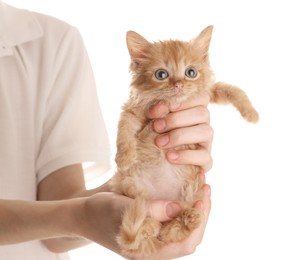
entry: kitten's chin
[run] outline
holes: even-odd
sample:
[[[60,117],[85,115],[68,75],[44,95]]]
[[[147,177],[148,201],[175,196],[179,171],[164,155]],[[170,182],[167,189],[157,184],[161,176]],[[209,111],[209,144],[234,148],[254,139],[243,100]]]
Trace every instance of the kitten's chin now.
[[[168,101],[171,103],[179,103],[183,102],[193,96],[198,95],[198,94],[200,91],[199,89],[191,88],[188,89],[184,88],[182,90],[178,91],[173,91],[169,94]]]
[[[193,95],[195,94],[183,94],[181,95],[175,95],[171,97],[170,98],[170,103],[179,103],[183,102],[189,98]]]

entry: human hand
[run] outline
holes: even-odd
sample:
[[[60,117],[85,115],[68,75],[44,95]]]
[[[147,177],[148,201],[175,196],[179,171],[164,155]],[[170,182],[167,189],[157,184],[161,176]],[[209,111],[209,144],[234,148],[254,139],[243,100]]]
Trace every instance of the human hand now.
[[[205,184],[205,178],[204,174],[200,174],[199,178],[202,184],[203,196],[202,200],[197,202],[194,207],[199,210],[201,218],[201,223],[199,227],[193,231],[189,237],[184,240],[179,242],[169,243],[163,247],[153,255],[149,257],[149,260],[168,259],[173,259],[188,255],[194,253],[197,247],[202,241],[205,231],[208,220],[211,207],[211,189],[209,185]],[[178,216],[178,206],[169,202],[165,201],[156,200],[151,202],[148,209],[148,216],[152,217],[160,221],[166,221],[171,219],[170,217]],[[144,260],[147,258],[135,258],[135,260]],[[171,207],[174,206],[174,208]]]
[[[121,254],[120,250],[116,242],[115,238],[119,231],[120,223],[121,225],[123,211],[132,203],[132,199],[124,196],[109,192],[100,192],[86,199],[85,206],[80,214],[78,225],[78,234],[107,248],[119,254]],[[206,184],[204,174],[200,174],[199,177],[202,189],[203,189],[203,199],[199,201],[193,206],[199,210],[201,217],[201,225],[186,239],[180,242],[171,243],[166,245],[148,259],[171,259],[187,255],[193,253],[202,240],[207,222],[211,206],[210,195],[210,186]],[[170,220],[178,215],[182,210],[181,205],[176,202],[161,200],[148,201],[147,215],[156,219],[162,222]],[[144,259],[142,258],[134,258],[137,259]]]
[[[200,166],[204,172],[206,172],[211,169],[212,165],[211,148],[213,137],[213,131],[210,125],[210,114],[207,108],[210,98],[207,93],[203,93],[187,100],[182,103],[169,106],[163,102],[158,103],[150,108],[147,114],[147,118],[154,119],[153,127],[156,132],[160,134],[155,141],[157,146],[162,149],[168,149],[166,156],[171,163],[178,164],[192,164]],[[197,144],[199,145],[197,150],[187,150],[177,151],[172,148],[184,144]]]
[[[79,211],[79,216],[82,220],[76,232],[77,234],[105,247],[110,250],[120,254],[120,250],[116,240],[122,220],[122,216],[125,209],[132,203],[133,199],[126,196],[121,195],[111,192],[100,192],[89,197],[85,198],[85,202],[83,207]]]
[[[130,206],[133,201],[131,198],[111,192],[100,192],[85,199],[85,206],[80,209],[78,207],[77,213],[79,221],[77,221],[77,225],[73,225],[78,229],[75,233],[97,243],[121,255],[121,252],[116,240],[122,220],[122,216],[125,209]],[[174,201],[158,200],[154,200],[147,203],[147,215],[161,221],[165,221],[170,220],[180,214],[183,209],[181,205]]]

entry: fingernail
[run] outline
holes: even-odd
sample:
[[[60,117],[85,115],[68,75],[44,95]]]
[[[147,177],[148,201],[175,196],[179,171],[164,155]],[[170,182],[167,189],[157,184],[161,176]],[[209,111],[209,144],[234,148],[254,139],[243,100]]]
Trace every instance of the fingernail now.
[[[167,154],[167,158],[171,161],[176,161],[179,157],[179,153],[175,151],[169,151]]]
[[[157,145],[162,147],[168,144],[169,140],[169,137],[166,133],[165,135],[160,135],[162,136],[157,137],[156,141]]]
[[[174,202],[169,202],[166,207],[166,213],[169,218],[174,218],[176,217],[181,213],[182,209],[179,204],[178,204]]]

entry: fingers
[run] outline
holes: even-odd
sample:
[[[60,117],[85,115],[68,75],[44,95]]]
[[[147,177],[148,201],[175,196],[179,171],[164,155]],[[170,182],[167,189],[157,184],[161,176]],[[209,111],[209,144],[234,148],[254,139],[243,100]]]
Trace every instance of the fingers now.
[[[152,200],[154,201],[150,201],[147,205],[147,215],[157,220],[161,221],[161,222],[170,220],[176,217],[177,216],[182,212],[183,208],[179,203],[174,201],[160,200]],[[206,193],[209,197],[210,186],[206,184],[205,175],[201,173],[198,176],[200,185],[204,191],[205,195]],[[208,204],[207,198],[204,194],[204,204],[206,207]],[[199,207],[197,204],[195,207]]]
[[[211,189],[209,185],[205,184],[205,177],[203,173],[199,175],[200,182],[202,186],[204,197],[203,195],[202,201],[197,202],[194,206],[195,208],[199,209],[201,216],[201,225],[197,229],[193,231],[191,235],[183,241],[170,243],[166,245],[159,250],[152,256],[148,259],[171,259],[180,257],[194,253],[197,247],[201,242],[203,238],[208,219],[211,207],[211,198],[210,200],[211,193]]]
[[[210,185],[206,184],[204,184],[202,188],[204,196],[203,195],[202,201],[197,202],[195,206],[194,207],[200,210],[203,214],[203,218],[202,225],[206,226],[208,219],[211,208],[211,189]]]
[[[154,130],[159,133],[163,133],[171,130],[177,128],[183,127],[187,127],[193,125],[197,125],[202,123],[206,123],[209,124],[210,122],[210,114],[206,106],[198,106],[196,107],[180,111],[174,113],[170,113],[164,118],[158,118],[154,120],[153,125]]]
[[[194,253],[198,245],[202,242],[206,227],[208,221],[209,215],[211,208],[211,200],[210,198],[211,194],[211,190],[209,185],[206,184],[202,186],[203,192],[204,195],[202,201],[198,201],[194,206],[194,208],[198,209],[200,213],[201,217],[201,223],[199,227],[191,233],[190,237],[181,242],[182,247],[182,251],[181,252],[186,255],[188,255]]]
[[[210,97],[208,93],[206,92],[201,92],[203,93],[199,93],[198,96],[193,96],[188,99],[185,101],[179,104],[171,104],[170,106],[170,110],[171,112],[178,111],[186,109],[193,107],[202,106],[206,106],[208,105],[210,101]]]
[[[161,101],[150,108],[147,114],[149,118],[153,119],[153,130],[160,134],[155,138],[155,143],[160,149],[167,150],[166,156],[168,161],[174,164],[191,164],[200,166],[206,173],[212,166],[212,158],[210,153],[213,137],[213,130],[210,124],[210,114],[207,106],[210,100],[208,93],[202,93],[197,96],[191,98],[179,104],[168,104],[164,101]],[[198,144],[197,149],[195,150],[187,150],[173,149],[186,144]]]
[[[150,108],[147,113],[147,117],[150,119],[161,118],[165,117],[170,111],[168,105],[163,101],[161,101],[151,107]]]
[[[148,216],[149,216],[161,222],[170,220],[174,218],[179,215],[182,211],[183,210],[181,206],[181,205],[176,202],[171,201],[159,200],[155,200],[148,203],[147,208]]]
[[[155,120],[153,127],[157,131],[162,133],[156,137],[155,144],[161,149],[167,149],[169,150],[166,155],[168,161],[174,164],[191,164],[200,166],[206,172],[212,168],[212,164],[211,149],[213,137],[213,130],[209,123],[209,113],[207,107],[198,107],[172,113],[171,113],[164,118]],[[174,148],[185,144],[198,144],[198,149],[194,150],[174,150]]]
[[[191,250],[195,250],[197,246],[201,243],[204,235],[205,230],[208,220],[211,208],[211,189],[209,185],[205,184],[202,189],[203,189],[203,193],[204,195],[202,201],[197,202],[194,207],[200,211],[201,216],[202,220],[200,225],[191,235],[192,240],[191,241]]]
[[[204,206],[204,212],[206,223],[207,223],[211,209],[211,187],[207,184],[203,186],[204,193],[205,195],[203,200]]]
[[[161,101],[158,103],[151,107],[147,113],[147,117],[150,119],[162,118],[171,112],[174,112],[188,109],[194,107],[202,106],[206,107],[209,103],[210,99],[209,93],[204,92],[202,93],[201,93],[197,96],[192,97],[181,103],[177,103],[168,105],[165,101]]]
[[[198,124],[200,125],[195,125],[190,127],[180,128],[178,128],[158,136],[155,141],[157,146],[162,149],[167,149],[171,148],[185,144],[196,144],[196,143],[200,144],[205,148],[209,150],[210,150],[210,144],[213,137],[213,130],[211,126],[207,124]]]
[[[207,149],[201,149],[199,150],[169,150],[166,155],[167,160],[173,164],[189,164],[196,165],[200,166],[203,170],[205,172],[207,172],[212,168],[213,162],[211,154]]]

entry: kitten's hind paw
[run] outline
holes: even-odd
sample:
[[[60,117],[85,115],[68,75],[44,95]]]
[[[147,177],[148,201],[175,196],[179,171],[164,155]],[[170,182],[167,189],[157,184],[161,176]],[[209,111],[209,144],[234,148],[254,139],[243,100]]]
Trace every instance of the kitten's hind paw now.
[[[143,256],[149,256],[155,252],[161,247],[165,244],[159,240],[158,237],[161,226],[161,223],[151,218],[146,218],[143,224],[137,232],[138,233],[132,232],[128,232],[129,230],[121,229],[120,235],[119,235],[117,240],[123,254],[128,257]]]
[[[200,215],[196,209],[192,208],[189,208],[185,210],[181,217],[184,227],[185,228],[186,228],[190,231],[191,231],[199,227],[200,221]]]
[[[159,238],[166,243],[180,241],[186,238],[190,235],[192,231],[199,227],[201,220],[199,212],[194,208],[186,208],[183,213],[175,219],[164,224],[163,228],[161,230]]]

